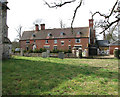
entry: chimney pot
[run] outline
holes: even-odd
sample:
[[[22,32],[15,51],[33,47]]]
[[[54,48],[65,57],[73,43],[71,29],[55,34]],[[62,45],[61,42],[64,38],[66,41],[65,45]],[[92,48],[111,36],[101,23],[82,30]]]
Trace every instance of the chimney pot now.
[[[45,24],[41,24],[41,30],[45,30]]]
[[[37,24],[35,24],[35,30],[38,31],[39,31],[39,25]]]

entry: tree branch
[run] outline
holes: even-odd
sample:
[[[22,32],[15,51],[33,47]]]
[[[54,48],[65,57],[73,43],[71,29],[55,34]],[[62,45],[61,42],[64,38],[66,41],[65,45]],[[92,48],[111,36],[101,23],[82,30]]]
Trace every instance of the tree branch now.
[[[63,3],[59,4],[53,3],[56,5],[51,6],[49,3],[44,0],[45,4],[50,8],[54,8],[61,7],[64,5],[75,2],[76,0],[67,1]]]
[[[116,0],[116,1],[109,15],[101,14],[99,11],[95,12],[92,16],[92,20],[93,18],[96,14],[100,14],[99,15],[104,17],[105,19],[110,17],[113,13],[115,9],[116,5],[117,7],[118,0]]]
[[[120,19],[118,19],[112,22],[108,25],[107,25],[103,31],[98,34],[101,34],[103,33],[114,24],[118,22],[119,22]]]
[[[80,7],[82,4],[83,0],[81,0],[79,4],[76,8],[74,12],[74,13],[71,24],[71,28],[73,29],[73,22],[74,22],[77,11]]]

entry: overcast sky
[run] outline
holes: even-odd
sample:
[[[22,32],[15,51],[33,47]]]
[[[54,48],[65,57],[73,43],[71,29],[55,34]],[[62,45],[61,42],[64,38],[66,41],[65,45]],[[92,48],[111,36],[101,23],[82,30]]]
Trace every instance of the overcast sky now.
[[[31,30],[35,29],[34,28],[33,22],[37,19],[42,19],[42,22],[40,23],[45,23],[46,29],[51,28],[60,28],[60,23],[58,22],[62,19],[64,21],[62,22],[66,24],[66,27],[70,27],[71,22],[72,20],[73,14],[75,9],[78,4],[77,2],[75,3],[70,4],[66,5],[61,8],[57,8],[52,9],[47,6],[43,1],[44,0],[8,0],[8,6],[10,9],[9,11],[8,9],[8,14],[7,23],[9,27],[8,34],[9,32],[8,36],[12,42],[15,38],[16,38],[17,34],[16,30],[19,25],[23,26],[22,31]],[[110,10],[114,4],[116,0],[84,0],[84,6],[83,4],[79,10],[78,10],[75,21],[74,22],[73,27],[85,27],[89,25],[89,23],[88,21],[91,17],[90,11],[95,12],[95,11],[99,11],[103,13],[107,13],[109,12],[109,8]],[[55,1],[62,1],[60,0],[45,0],[50,2]],[[98,17],[96,16],[95,18],[97,19]],[[62,0],[64,1],[66,0]]]

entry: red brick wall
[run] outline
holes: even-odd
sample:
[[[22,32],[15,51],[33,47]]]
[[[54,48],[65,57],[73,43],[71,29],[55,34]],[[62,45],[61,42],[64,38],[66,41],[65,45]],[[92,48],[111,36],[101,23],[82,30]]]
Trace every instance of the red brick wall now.
[[[37,46],[37,49],[44,48],[44,45],[49,45],[50,46],[50,50],[53,50],[54,49],[54,45],[58,45],[57,46],[57,48],[60,50],[68,50],[69,49],[69,45],[71,45],[71,48],[75,46],[73,45],[82,45],[82,48],[83,50],[87,47],[89,39],[87,38],[81,38],[81,42],[79,43],[75,43],[75,39],[61,39],[57,39],[57,43],[55,44],[54,43],[54,39],[48,39],[48,44],[45,44],[45,40],[37,40],[35,41]],[[26,49],[26,45],[27,47],[26,42],[27,41],[21,41],[20,45],[21,43],[21,48]],[[28,45],[32,44],[31,45],[35,42],[32,40],[30,40],[30,44]],[[62,41],[64,41],[64,45],[62,47],[61,42]],[[28,46],[30,47],[31,50],[32,48],[32,46]],[[68,41],[70,40],[70,42]]]
[[[114,50],[115,48],[119,48],[120,50],[120,45],[118,46],[110,46],[110,54],[114,54]]]

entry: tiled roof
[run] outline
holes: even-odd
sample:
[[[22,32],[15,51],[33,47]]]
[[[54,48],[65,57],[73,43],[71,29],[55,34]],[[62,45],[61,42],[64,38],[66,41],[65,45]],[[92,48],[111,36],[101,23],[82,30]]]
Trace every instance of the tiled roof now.
[[[109,47],[109,41],[107,40],[97,40],[97,43],[99,47]]]
[[[48,29],[37,31],[27,31],[23,32],[23,34],[21,40],[34,39],[32,38],[37,39],[49,39],[64,38],[70,38],[85,37],[89,37],[89,27],[78,27],[80,28],[75,28],[74,27],[73,32],[72,34],[72,29],[70,28],[64,28],[60,29],[62,28],[56,29]],[[63,33],[63,35],[60,34]],[[79,33],[80,31],[80,35]],[[34,36],[36,37],[33,37]]]

